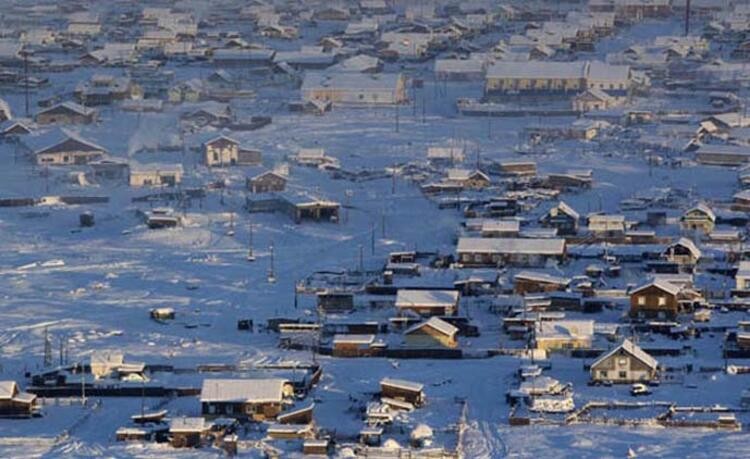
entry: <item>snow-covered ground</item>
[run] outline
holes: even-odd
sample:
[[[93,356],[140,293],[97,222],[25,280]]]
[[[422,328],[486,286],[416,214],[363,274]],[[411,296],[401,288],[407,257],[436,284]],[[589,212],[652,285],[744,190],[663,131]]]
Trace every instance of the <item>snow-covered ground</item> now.
[[[365,267],[380,268],[389,252],[415,249],[453,254],[461,215],[455,209],[441,209],[421,193],[417,185],[401,178],[356,182],[332,179],[329,173],[291,165],[289,190],[306,190],[349,205],[339,223],[295,223],[283,214],[249,214],[244,210],[246,169],[207,170],[195,150],[140,152],[179,133],[179,108],[170,107],[164,113],[139,115],[103,108],[100,123],[80,128],[80,134],[106,147],[112,156],[143,163],[183,163],[187,186],[224,178],[229,186],[223,193],[215,190],[186,209],[183,227],[150,231],[135,212],[150,205],[131,201],[149,191],[105,183],[89,186],[73,185],[66,170],[52,168],[50,178],[17,154],[14,144],[0,144],[0,197],[36,197],[58,195],[109,196],[109,203],[80,206],[53,205],[0,210],[0,379],[25,380],[25,374],[42,369],[45,332],[51,336],[56,361],[58,343],[65,342],[69,362],[83,361],[96,349],[121,349],[132,360],[191,369],[200,364],[256,362],[265,359],[310,360],[310,353],[279,349],[277,334],[238,331],[237,320],[250,318],[258,325],[273,317],[313,316],[310,297],[295,303],[295,284],[315,271],[355,269],[363,252]],[[546,426],[510,427],[505,397],[521,361],[514,357],[450,360],[342,359],[318,356],[324,376],[312,393],[317,425],[356,436],[362,417],[352,407],[378,390],[378,382],[385,376],[424,382],[429,404],[408,417],[410,423],[422,422],[444,429],[440,437],[446,447],[455,447],[456,437],[450,427],[459,421],[462,401],[468,405],[468,427],[462,444],[466,457],[625,457],[630,449],[641,457],[741,457],[750,447],[746,433],[666,429],[656,427]],[[347,170],[378,169],[424,159],[427,146],[454,143],[466,146],[471,162],[525,159],[514,152],[522,128],[572,119],[459,117],[454,99],[482,95],[479,84],[437,84],[428,79],[417,95],[418,105],[381,109],[336,108],[323,116],[289,114],[283,104],[299,95],[289,87],[264,87],[247,107],[248,113],[273,115],[271,126],[234,136],[262,150],[266,168],[278,166],[301,147],[322,147]],[[0,457],[201,457],[222,455],[218,450],[174,450],[165,445],[116,443],[113,432],[141,410],[141,398],[105,398],[81,407],[79,399],[44,400],[44,417],[25,420],[0,419]],[[620,200],[663,186],[689,191],[704,199],[727,199],[736,189],[736,170],[709,167],[649,168],[645,157],[636,151],[588,142],[561,142],[549,153],[533,156],[541,173],[592,168],[595,185],[589,190],[563,196],[578,211],[617,211]],[[736,406],[749,376],[695,371],[682,383],[657,387],[650,399],[689,404]],[[549,376],[574,384],[576,405],[599,399],[629,399],[628,387],[588,387],[584,359],[553,358]],[[722,367],[721,335],[691,341],[691,354],[665,360],[668,364]],[[472,305],[470,311],[484,335],[470,344],[480,350],[498,346],[501,338],[499,317]],[[596,54],[620,49],[663,32],[658,24],[647,23],[606,41]],[[34,95],[34,100],[68,91],[91,70],[77,70],[68,74],[50,75],[54,86]],[[171,400],[163,406],[173,414],[196,415],[200,408],[196,397]],[[149,319],[150,308],[174,307],[178,319],[162,324]],[[198,384],[203,375],[155,376],[173,384]],[[90,209],[96,217],[94,228],[79,228],[79,214]],[[642,280],[640,271],[625,272],[619,287]],[[22,94],[6,96],[16,114],[23,112]],[[249,224],[253,224],[254,263],[247,262]],[[596,316],[596,320],[617,321],[623,308]],[[272,245],[277,282],[267,282]],[[441,282],[452,282],[452,273],[432,273]],[[724,319],[731,323],[745,316],[733,312]],[[185,75],[208,70],[186,68]],[[163,401],[146,399],[150,407]]]

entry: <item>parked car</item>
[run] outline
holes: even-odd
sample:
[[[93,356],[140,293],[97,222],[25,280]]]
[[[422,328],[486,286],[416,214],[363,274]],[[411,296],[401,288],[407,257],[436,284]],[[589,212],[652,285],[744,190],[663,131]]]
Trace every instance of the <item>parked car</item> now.
[[[651,390],[644,384],[638,383],[631,385],[631,389],[630,391],[632,396],[646,396],[651,394]]]

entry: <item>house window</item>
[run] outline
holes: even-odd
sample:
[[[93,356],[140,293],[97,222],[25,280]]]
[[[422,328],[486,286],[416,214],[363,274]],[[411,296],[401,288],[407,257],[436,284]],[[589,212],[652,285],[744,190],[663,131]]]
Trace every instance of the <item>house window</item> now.
[[[660,306],[664,306],[667,304],[667,300],[665,296],[660,296],[658,300],[658,305]]]
[[[213,155],[213,160],[215,161],[219,161],[219,156],[217,152],[214,152]]]
[[[600,377],[604,378],[608,377],[608,371],[604,370],[600,370],[599,373]]]
[[[211,414],[215,414],[216,412],[216,406],[212,404],[209,404],[208,407],[208,413]]]
[[[627,372],[625,371],[620,371],[618,374],[620,379],[626,379],[627,377]]]
[[[644,306],[646,303],[646,297],[644,296],[641,296],[637,297],[637,304],[640,306]]]
[[[619,359],[618,360],[618,365],[622,367],[627,366],[627,359],[623,358]]]

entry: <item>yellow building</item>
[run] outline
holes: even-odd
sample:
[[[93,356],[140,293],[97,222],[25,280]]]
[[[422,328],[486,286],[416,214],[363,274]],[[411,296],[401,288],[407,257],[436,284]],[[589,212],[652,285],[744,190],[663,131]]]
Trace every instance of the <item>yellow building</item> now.
[[[372,74],[340,72],[331,74],[315,72],[307,72],[301,88],[303,100],[308,101],[313,100],[328,101],[336,105],[389,105],[400,104],[408,102],[405,77],[401,74]]]
[[[560,320],[556,321],[538,321],[535,328],[534,338],[536,345],[536,349],[551,351],[556,350],[590,348],[592,344],[592,340],[594,332],[594,322],[591,320]]]
[[[407,347],[414,348],[456,348],[458,345],[457,336],[459,329],[453,325],[437,317],[432,317],[428,320],[420,323],[408,329],[404,333],[405,343]]]

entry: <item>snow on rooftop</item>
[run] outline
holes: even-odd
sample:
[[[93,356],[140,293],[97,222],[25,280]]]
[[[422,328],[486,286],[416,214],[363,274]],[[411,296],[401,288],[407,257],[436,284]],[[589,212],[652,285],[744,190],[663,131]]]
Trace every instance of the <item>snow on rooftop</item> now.
[[[280,402],[283,398],[284,390],[284,385],[288,383],[285,379],[205,379],[202,386],[200,398],[200,402],[220,402],[253,403]]]

